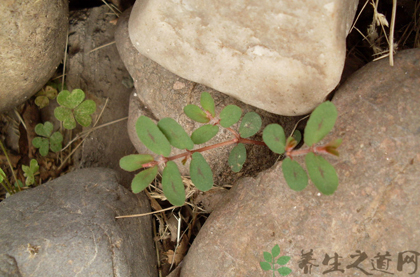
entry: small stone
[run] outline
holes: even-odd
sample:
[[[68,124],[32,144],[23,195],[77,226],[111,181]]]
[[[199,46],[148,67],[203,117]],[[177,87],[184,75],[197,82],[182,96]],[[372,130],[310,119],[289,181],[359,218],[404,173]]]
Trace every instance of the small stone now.
[[[184,88],[185,87],[185,83],[179,82],[180,81],[176,81],[173,86],[174,91],[175,90],[179,90]]]

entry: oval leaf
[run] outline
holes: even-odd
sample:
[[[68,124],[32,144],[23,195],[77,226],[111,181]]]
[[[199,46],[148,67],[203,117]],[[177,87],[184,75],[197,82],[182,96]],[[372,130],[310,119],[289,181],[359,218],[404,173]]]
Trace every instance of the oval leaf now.
[[[210,167],[204,158],[201,153],[196,152],[192,154],[192,159],[190,165],[190,172],[191,180],[196,187],[200,190],[205,192],[211,189],[214,183],[213,179],[213,175],[212,171]]]
[[[218,126],[209,125],[205,125],[200,127],[192,133],[191,137],[192,141],[196,144],[201,144],[206,142],[213,138],[218,132],[219,130]]]
[[[50,149],[54,152],[58,152],[62,150],[62,145],[63,137],[61,133],[57,131],[52,134],[50,138]]]
[[[304,140],[306,145],[311,146],[320,141],[331,131],[335,124],[337,116],[337,111],[333,103],[326,101],[318,106],[312,113],[309,119],[305,128],[304,135]]]
[[[73,115],[72,110],[69,109],[69,108],[58,106],[60,107],[55,108],[54,113],[54,115],[58,120],[63,122],[64,129],[65,128],[70,130],[75,128],[76,126],[76,122]]]
[[[184,107],[184,113],[191,119],[197,122],[204,123],[206,123],[210,121],[205,112],[199,107],[196,105],[190,104]]]
[[[297,144],[299,144],[302,138],[302,135],[300,131],[298,130],[297,130],[293,133],[292,137],[295,139]]]
[[[297,162],[292,160],[288,157],[282,162],[282,169],[284,177],[288,185],[292,190],[299,191],[303,190],[308,184],[308,178],[307,174],[303,168]]]
[[[200,101],[201,105],[205,111],[208,111],[214,118],[215,116],[215,106],[214,101],[211,95],[207,92],[203,92],[201,95],[201,99]]]
[[[282,268],[278,268],[277,270],[280,275],[285,276],[289,275],[292,271],[290,268],[286,267],[280,267]]]
[[[131,172],[139,169],[142,168],[142,165],[150,162],[154,161],[154,158],[150,155],[146,155],[132,154],[121,158],[119,164],[122,169]]]
[[[96,103],[92,100],[86,100],[77,107],[74,111],[75,118],[79,124],[83,126],[83,127],[87,127],[91,124],[92,120],[90,115],[94,113],[96,109]]]
[[[154,165],[154,167],[149,168],[142,171],[135,176],[132,181],[131,186],[133,193],[138,193],[142,191],[154,180],[157,175],[158,171],[158,167]]]
[[[275,262],[280,265],[284,265],[288,263],[290,261],[291,257],[289,256],[282,256]]]
[[[260,262],[260,267],[265,271],[271,270],[271,264],[267,262]]]
[[[162,176],[162,186],[164,194],[167,198],[170,203],[176,206],[180,206],[184,205],[185,199],[185,191],[181,176],[178,169],[177,165],[172,161],[168,161],[166,166],[163,171]]]
[[[277,244],[272,248],[271,253],[273,257],[277,257],[280,253],[280,246],[279,248],[278,244]]]
[[[229,105],[225,107],[220,114],[220,125],[226,128],[227,128],[238,122],[242,114],[242,111],[238,106],[234,105]]]
[[[252,136],[256,134],[259,130],[261,128],[262,122],[261,118],[257,113],[253,112],[249,112],[247,113],[246,113],[242,120],[239,130],[240,136],[243,138],[247,138]]]
[[[326,195],[330,195],[334,193],[338,186],[338,177],[334,168],[331,164],[322,157],[314,154],[315,153],[310,153],[306,155],[305,160],[306,165],[310,178],[314,184],[320,192]]]
[[[187,149],[192,150],[194,146],[194,144],[190,137],[188,135],[181,126],[174,119],[170,118],[164,118],[159,121],[158,126],[158,127],[166,137],[171,145],[179,149]]]
[[[75,89],[70,93],[69,91],[65,90],[61,91],[58,95],[57,98],[57,102],[61,105],[66,107],[72,109],[76,108],[85,98],[85,93],[80,89]]]
[[[270,262],[268,263],[272,263],[273,262],[273,258],[271,254],[268,252],[263,252],[263,254],[265,261]]]
[[[284,131],[282,127],[278,124],[270,124],[264,129],[263,134],[263,140],[269,148],[269,149],[278,154],[283,154],[285,151],[285,146],[286,140]]]
[[[246,155],[246,150],[244,144],[240,143],[234,147],[230,153],[228,160],[228,164],[230,165],[232,171],[234,172],[238,172],[242,169],[244,162],[245,164],[247,153]]]
[[[160,130],[154,123],[151,119],[145,116],[140,116],[136,123],[136,131],[138,136],[140,140],[148,149],[157,154],[167,157],[170,155],[171,150],[171,146],[169,142],[165,136]]]

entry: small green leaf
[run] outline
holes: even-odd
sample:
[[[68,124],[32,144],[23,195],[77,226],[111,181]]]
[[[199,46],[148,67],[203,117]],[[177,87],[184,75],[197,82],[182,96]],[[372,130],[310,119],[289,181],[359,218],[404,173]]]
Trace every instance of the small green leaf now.
[[[157,175],[158,171],[158,167],[154,165],[154,167],[149,168],[142,171],[136,175],[132,181],[131,186],[133,193],[138,193],[142,191],[154,180]]]
[[[247,138],[252,136],[256,134],[259,130],[261,128],[262,122],[261,118],[257,113],[253,112],[249,112],[244,115],[239,130],[240,136],[243,138]]]
[[[220,125],[226,128],[227,128],[238,122],[242,114],[242,111],[238,106],[234,105],[229,105],[225,107],[220,114]]]
[[[294,137],[292,136],[290,137],[288,137],[286,141],[286,148],[289,149],[293,149],[298,143]]]
[[[6,175],[4,171],[0,168],[0,183],[4,181],[4,178],[6,178]]]
[[[278,269],[277,268],[278,273],[283,276],[285,276],[289,275],[292,271],[290,268],[286,267],[282,267]]]
[[[290,261],[291,257],[289,256],[283,256],[279,257],[277,261],[275,262],[280,265],[284,265],[288,263]]]
[[[293,133],[292,137],[295,139],[297,144],[299,144],[302,138],[302,135],[300,131],[298,130],[297,130]]]
[[[213,179],[213,175],[212,171],[210,167],[204,158],[201,153],[196,152],[192,154],[192,159],[190,165],[190,172],[191,180],[196,187],[200,190],[205,192],[211,189],[214,183]]]
[[[215,106],[214,101],[211,95],[207,92],[203,92],[201,95],[201,99],[200,102],[203,109],[207,111],[214,117],[215,117]]]
[[[158,127],[166,137],[171,145],[179,149],[185,149],[192,150],[194,146],[194,143],[182,127],[176,121],[171,118],[162,118],[158,123]]]
[[[235,172],[239,172],[242,168],[247,156],[246,151],[244,144],[240,143],[234,147],[230,153],[228,160],[228,164],[230,165],[232,171]]]
[[[156,125],[151,119],[145,116],[140,116],[136,123],[136,131],[138,136],[140,140],[148,149],[157,154],[167,157],[170,155],[171,150],[171,146],[168,140]]]
[[[181,176],[178,169],[176,163],[172,161],[168,161],[163,171],[162,176],[162,186],[164,194],[167,198],[170,203],[176,206],[180,206],[184,205],[185,199],[185,191]]]
[[[91,124],[92,120],[91,116],[90,115],[94,113],[96,109],[96,103],[92,100],[87,100],[83,102],[80,105],[75,108],[74,113],[75,118],[79,124],[83,126],[83,127],[87,127]]]
[[[35,102],[36,105],[41,109],[49,105],[49,100],[47,96],[41,96],[43,95],[36,97]]]
[[[337,148],[341,145],[342,141],[341,137],[340,139],[337,139],[329,143],[325,146],[325,150],[329,153],[335,155],[335,156],[339,156],[339,151],[338,153]]]
[[[270,263],[274,262],[273,261],[273,257],[271,253],[267,252],[263,252],[264,260]]]
[[[59,132],[55,132],[51,135],[50,140],[50,149],[54,152],[58,152],[62,150],[62,145],[63,137],[61,133]]]
[[[280,248],[277,244],[272,248],[271,253],[273,257],[277,257],[280,253]]]
[[[73,115],[72,110],[69,109],[69,108],[58,106],[60,107],[55,108],[54,113],[54,115],[58,120],[63,122],[63,125],[65,129],[71,130],[75,128],[76,126],[76,122]]]
[[[299,191],[303,190],[308,184],[308,179],[307,174],[301,166],[297,162],[292,160],[288,157],[282,162],[282,169],[284,177],[288,185],[292,190]]]
[[[47,121],[44,124],[40,123],[35,126],[35,133],[41,136],[46,137],[50,137],[51,134],[53,130],[53,125],[51,122]]]
[[[318,106],[312,113],[309,119],[305,128],[304,135],[304,140],[306,145],[311,146],[320,141],[331,131],[335,124],[337,116],[337,111],[333,103],[326,101]]]
[[[199,107],[196,105],[190,104],[184,107],[184,113],[191,119],[197,122],[204,123],[208,123],[210,120],[207,116],[205,112]]]
[[[42,156],[46,156],[48,154],[49,150],[49,139],[47,138],[40,137],[36,137],[32,140],[32,144],[35,148],[39,148],[39,151]]]
[[[192,133],[191,138],[195,145],[196,144],[201,144],[206,142],[213,138],[218,132],[219,131],[219,127],[214,125],[206,125],[202,126],[197,129]]]
[[[29,186],[35,183],[35,175],[38,171],[39,170],[39,166],[37,160],[33,159],[31,159],[30,164],[30,166],[22,165],[22,170],[24,171],[24,175],[26,178],[25,184],[28,186]]]
[[[263,132],[263,140],[269,148],[269,149],[278,154],[283,154],[285,151],[285,146],[286,140],[284,131],[282,127],[278,124],[268,124],[270,125],[266,126]]]
[[[315,153],[310,153],[306,155],[305,160],[306,165],[310,178],[314,184],[320,192],[326,195],[330,195],[334,193],[338,186],[338,177],[334,168],[331,164],[322,157],[314,154]]]
[[[121,157],[119,164],[122,169],[131,172],[139,169],[142,168],[142,165],[150,162],[154,161],[154,158],[150,155],[131,154],[122,158]]]
[[[74,89],[71,94],[69,91],[65,90],[61,91],[58,95],[57,98],[57,102],[62,106],[72,109],[76,108],[85,98],[85,93],[80,89]]]
[[[272,269],[271,266],[271,264],[267,262],[260,262],[260,266],[264,271],[268,271]]]

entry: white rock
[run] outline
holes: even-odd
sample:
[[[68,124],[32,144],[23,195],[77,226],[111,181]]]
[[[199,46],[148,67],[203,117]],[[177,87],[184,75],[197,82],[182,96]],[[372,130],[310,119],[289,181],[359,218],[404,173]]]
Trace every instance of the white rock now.
[[[333,0],[291,1],[287,0],[271,1],[215,0],[211,1],[189,0],[143,0],[136,2],[130,17],[129,28],[130,37],[137,50],[179,76],[208,86],[237,98],[244,102],[277,114],[288,115],[299,115],[307,113],[323,101],[326,95],[333,90],[340,80],[346,52],[345,43],[346,36],[354,17],[358,1],[354,0],[345,1]]]

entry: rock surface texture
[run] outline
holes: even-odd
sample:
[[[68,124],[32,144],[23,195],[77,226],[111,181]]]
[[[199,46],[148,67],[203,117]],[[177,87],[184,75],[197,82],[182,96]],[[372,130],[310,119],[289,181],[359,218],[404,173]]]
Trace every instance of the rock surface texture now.
[[[332,133],[323,142],[340,137],[344,139],[340,150],[340,158],[329,158],[336,168],[340,181],[337,191],[331,196],[321,195],[312,184],[301,192],[294,192],[287,187],[280,168],[280,163],[255,178],[245,178],[236,183],[223,204],[211,214],[190,249],[178,276],[271,276],[272,272],[263,272],[259,263],[264,261],[263,252],[268,252],[277,244],[281,247],[281,255],[288,255],[292,259],[285,265],[293,270],[292,276],[304,276],[306,269],[308,276],[368,276],[362,271],[375,276],[388,276],[388,272],[398,276],[414,276],[420,274],[420,268],[414,263],[420,259],[420,223],[419,219],[420,201],[419,181],[420,177],[420,49],[414,49],[396,53],[394,67],[390,67],[387,60],[371,63],[354,74],[338,91],[333,101],[337,108],[339,117]]]
[[[346,50],[345,41],[358,4],[358,0],[344,1],[332,0],[313,1],[232,1],[208,1],[192,0],[176,1],[156,0],[150,1],[136,1],[130,17],[129,32],[133,44],[141,54],[153,60],[172,72],[184,78],[213,88],[236,98],[244,102],[273,113],[285,115],[303,115],[315,108],[338,84],[343,69]]]
[[[25,0],[21,1],[7,0],[2,0],[0,6],[0,99],[0,112],[11,109],[25,101],[39,90],[52,76],[63,57],[65,48],[68,24],[68,0],[43,0],[35,1]]]
[[[109,169],[97,168],[75,171],[36,188],[16,194],[0,203],[0,273],[12,274],[3,276],[57,276],[157,276],[155,252],[152,238],[150,217],[114,219],[119,215],[149,212],[150,208],[148,201],[142,201],[118,184],[115,172]]]
[[[128,125],[128,132],[133,143],[138,152],[143,154],[150,152],[138,139],[135,129],[136,121],[141,115],[145,115],[157,121],[166,117],[172,118],[182,125],[189,135],[202,125],[194,122],[185,115],[183,108],[188,104],[195,104],[200,105],[200,96],[202,92],[206,91],[213,95],[216,105],[216,113],[220,113],[223,108],[230,104],[238,105],[244,113],[254,111],[262,116],[264,126],[274,122],[282,125],[285,129],[286,133],[290,133],[299,118],[284,117],[272,114],[241,102],[212,89],[181,78],[167,70],[152,60],[138,53],[129,38],[128,31],[128,19],[130,11],[126,11],[119,19],[115,37],[118,50],[122,59],[134,81],[135,90],[132,95],[130,101]],[[255,176],[259,172],[270,167],[278,157],[265,147],[251,145],[248,149],[249,162],[245,163],[243,171],[236,174],[231,171],[227,163],[229,153],[233,146],[230,146],[202,153],[212,168],[216,183],[226,182],[231,183],[245,173]],[[226,130],[222,130],[214,139],[207,143],[196,147],[197,148],[225,141],[233,138],[232,134]],[[182,174],[189,175],[188,163],[184,167],[179,160],[178,166]],[[184,152],[183,150],[173,149],[172,156]],[[254,139],[261,140],[261,136]]]
[[[96,116],[104,109],[97,126],[125,118],[128,114],[129,100],[132,88],[128,88],[123,84],[131,78],[119,55],[115,44],[93,51],[96,48],[114,41],[114,34],[116,26],[109,22],[116,19],[115,14],[110,14],[108,6],[104,5],[100,7],[75,11],[70,14],[70,19],[72,23],[70,27],[69,48],[66,83],[70,91],[74,89],[81,89],[86,92],[87,97],[95,101],[97,105]],[[77,166],[82,168],[89,167],[106,167],[117,171],[123,179],[123,184],[129,185],[133,177],[132,173],[122,170],[119,165],[120,157],[135,153],[127,131],[127,119],[96,130],[84,141],[77,162]]]

